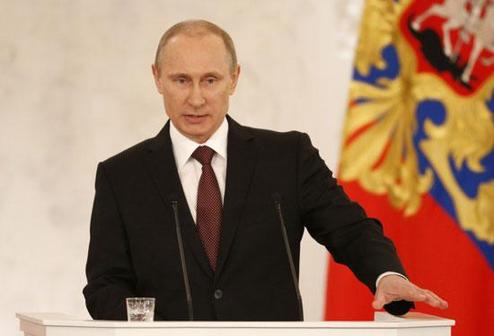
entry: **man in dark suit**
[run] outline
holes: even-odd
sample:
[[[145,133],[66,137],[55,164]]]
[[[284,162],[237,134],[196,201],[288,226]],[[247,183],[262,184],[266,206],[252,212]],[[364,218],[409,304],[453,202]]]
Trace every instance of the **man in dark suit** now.
[[[391,241],[384,236],[379,222],[366,216],[364,210],[346,196],[305,134],[295,132],[281,133],[241,126],[227,115],[229,98],[234,92],[240,72],[231,38],[222,29],[211,23],[201,20],[181,22],[169,29],[161,39],[152,69],[158,91],[163,96],[166,113],[170,119],[159,134],[99,164],[96,181],[96,192],[91,223],[91,237],[87,266],[88,283],[84,290],[88,310],[94,319],[126,319],[125,298],[139,296],[156,297],[156,319],[175,320],[188,319],[188,313],[173,203],[178,209],[179,231],[183,234],[185,262],[190,285],[194,320],[300,320],[299,306],[277,209],[279,204],[287,233],[289,250],[297,275],[300,243],[304,228],[340,262],[349,266],[356,276],[376,294],[373,306],[398,314],[406,313],[415,301],[424,301],[436,307],[445,308],[446,302],[430,291],[421,289],[409,282]]]

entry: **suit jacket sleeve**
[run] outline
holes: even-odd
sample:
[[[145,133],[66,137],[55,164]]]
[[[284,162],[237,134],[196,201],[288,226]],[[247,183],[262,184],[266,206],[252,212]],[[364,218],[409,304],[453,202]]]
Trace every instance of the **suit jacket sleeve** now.
[[[359,280],[365,284],[374,293],[376,289],[375,282],[378,276],[387,271],[391,271],[406,274],[391,240],[384,236],[381,224],[375,219],[368,218],[362,208],[356,203],[350,200],[320,157],[317,150],[312,146],[309,138],[306,134],[302,134],[299,140],[298,157],[299,173],[298,189],[299,201],[305,227],[314,239],[325,246],[332,255],[336,262],[346,264]],[[400,301],[384,306],[389,312],[398,315],[406,313],[412,305],[410,302]]]
[[[88,283],[83,292],[86,299],[86,305],[89,312],[94,319],[126,320],[126,309],[125,298],[135,296],[135,277],[129,253],[128,242],[117,201],[103,164],[99,163],[97,171],[96,182],[96,190],[91,220],[90,233],[90,240],[86,271]]]

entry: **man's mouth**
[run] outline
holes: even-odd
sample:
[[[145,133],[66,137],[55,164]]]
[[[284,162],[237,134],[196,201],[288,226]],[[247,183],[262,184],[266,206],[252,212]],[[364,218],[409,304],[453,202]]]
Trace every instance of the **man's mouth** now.
[[[199,115],[189,114],[185,114],[184,117],[185,118],[187,122],[192,123],[199,123],[203,121],[206,117],[208,115]]]

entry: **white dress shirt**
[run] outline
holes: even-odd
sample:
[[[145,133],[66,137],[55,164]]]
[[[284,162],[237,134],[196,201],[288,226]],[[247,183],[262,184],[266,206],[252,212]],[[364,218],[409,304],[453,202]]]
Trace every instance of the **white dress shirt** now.
[[[196,223],[197,203],[197,195],[199,182],[202,172],[202,164],[193,158],[191,156],[198,146],[207,146],[211,148],[216,152],[212,159],[211,164],[216,176],[221,194],[222,203],[224,199],[226,178],[228,123],[225,118],[220,126],[216,131],[205,143],[199,144],[191,140],[179,132],[171,121],[170,124],[170,136],[172,144],[173,152],[183,190],[192,216]]]

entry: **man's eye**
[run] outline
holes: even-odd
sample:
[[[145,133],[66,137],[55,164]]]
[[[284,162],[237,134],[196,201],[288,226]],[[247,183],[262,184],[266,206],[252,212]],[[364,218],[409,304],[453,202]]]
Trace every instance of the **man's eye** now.
[[[217,79],[213,77],[210,77],[206,78],[206,83],[210,85],[214,84],[217,80]]]
[[[175,79],[175,82],[179,84],[183,84],[187,83],[187,79],[182,77],[179,77]]]

